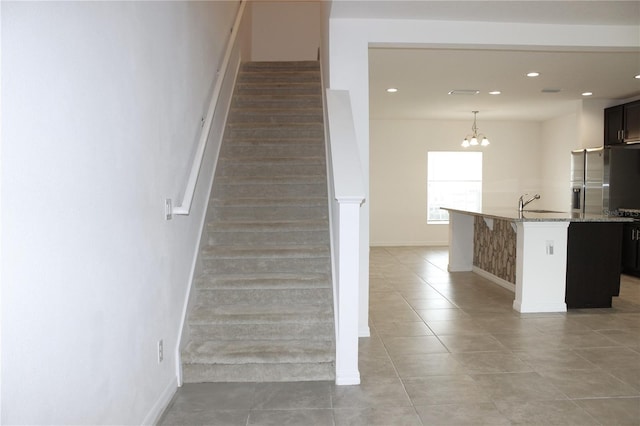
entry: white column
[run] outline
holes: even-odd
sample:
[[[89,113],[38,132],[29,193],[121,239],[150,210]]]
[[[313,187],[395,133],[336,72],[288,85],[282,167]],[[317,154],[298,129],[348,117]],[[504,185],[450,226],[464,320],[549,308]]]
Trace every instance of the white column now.
[[[566,279],[568,221],[552,221],[548,222],[517,222],[516,280],[516,297],[513,304],[513,308],[521,313],[542,312],[566,312],[565,294]]]
[[[474,216],[455,212],[449,210],[449,259],[448,270],[451,272],[472,271],[473,267],[473,247],[474,225]]]
[[[339,268],[338,272],[337,303],[338,315],[336,351],[336,385],[356,385],[360,383],[360,376],[358,366],[359,290],[359,256],[360,250],[359,243],[360,201],[346,202],[339,200],[339,233],[338,262]]]

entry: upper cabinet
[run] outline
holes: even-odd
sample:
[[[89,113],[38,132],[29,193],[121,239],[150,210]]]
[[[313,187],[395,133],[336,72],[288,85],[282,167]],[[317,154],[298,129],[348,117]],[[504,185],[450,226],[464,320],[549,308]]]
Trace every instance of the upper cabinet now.
[[[608,108],[604,110],[604,145],[612,145],[633,142],[640,142],[640,100],[629,103]]]

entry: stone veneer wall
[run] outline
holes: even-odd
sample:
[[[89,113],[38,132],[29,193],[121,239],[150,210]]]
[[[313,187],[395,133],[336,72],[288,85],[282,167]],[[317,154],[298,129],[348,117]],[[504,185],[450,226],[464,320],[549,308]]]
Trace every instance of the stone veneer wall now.
[[[493,230],[490,229],[483,217],[476,216],[474,224],[474,246],[473,265],[511,283],[515,284],[516,264],[516,233],[512,226],[512,222],[504,220],[492,219],[488,219],[493,221]]]

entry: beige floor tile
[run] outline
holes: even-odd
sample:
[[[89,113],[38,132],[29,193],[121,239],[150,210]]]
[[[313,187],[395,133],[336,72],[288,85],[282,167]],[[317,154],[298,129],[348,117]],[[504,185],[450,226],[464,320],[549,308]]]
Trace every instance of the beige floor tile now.
[[[459,426],[466,425],[472,426],[479,425],[495,426],[504,425],[511,425],[511,423],[506,417],[501,414],[493,403],[471,403],[467,404],[455,404],[437,405],[417,406],[416,409],[424,425],[444,425]]]
[[[190,426],[203,425],[246,426],[250,412],[247,410],[197,410],[193,409],[187,410],[178,410],[174,408],[170,408],[158,424],[161,426],[179,426],[190,425]]]
[[[445,335],[439,336],[440,340],[451,353],[470,352],[506,351],[508,349],[495,338],[489,334],[481,334],[469,335],[461,334],[459,335]]]
[[[433,335],[433,333],[426,325],[423,321],[417,321],[413,322],[382,322],[374,326],[379,336],[411,337],[409,336],[424,336]]]
[[[440,296],[440,298],[424,299],[409,299],[408,302],[412,307],[416,311],[422,310],[437,309],[458,309],[457,306],[452,303],[444,297]]]
[[[497,401],[496,405],[499,411],[515,425],[556,425],[579,426],[597,425],[601,424],[575,402],[570,400],[557,400],[555,401]]]
[[[590,398],[633,397],[640,396],[640,392],[636,389],[620,380],[607,372],[600,370],[560,370],[556,371],[548,371],[539,373],[544,377],[550,380],[553,385],[571,399],[584,398]]]
[[[365,355],[361,355],[358,360],[358,366],[361,377],[365,377],[372,380],[379,379],[394,379],[398,378],[398,374],[393,364],[387,355],[380,357],[381,356],[373,357]]]
[[[465,353],[453,353],[452,355],[464,369],[468,374],[489,373],[524,372],[534,371],[528,364],[524,362],[516,355],[510,352],[467,352]]]
[[[579,355],[573,349],[553,350],[538,349],[529,351],[514,351],[514,353],[524,362],[536,371],[571,370],[569,369],[580,370],[594,370],[599,368],[594,364]]]
[[[449,353],[438,353],[434,354],[427,354],[398,356],[393,358],[393,363],[398,373],[402,378],[421,377],[437,375],[444,375],[465,374],[466,372],[462,365]]]
[[[325,426],[334,426],[333,411],[329,409],[318,410],[316,409],[309,409],[305,410],[263,410],[251,411],[246,426],[300,426],[304,425]]]
[[[632,369],[624,368],[618,368],[608,369],[607,371],[614,376],[626,383],[632,386],[637,390],[640,391],[640,365],[639,368]]]
[[[586,399],[574,401],[593,417],[599,421],[603,425],[611,426],[615,425],[638,426],[640,423],[640,398],[611,398],[607,399]]]
[[[470,318],[460,318],[456,319],[439,321],[427,321],[427,324],[432,331],[438,336],[443,335],[470,334],[484,334],[488,332],[487,330],[478,325],[476,321]]]
[[[630,368],[631,369],[637,368],[640,364],[640,353],[628,347],[615,347],[611,348],[599,348],[577,349],[574,351],[582,357],[604,369]]]
[[[392,425],[397,426],[421,426],[422,424],[418,415],[413,407],[386,407],[382,408],[348,409],[339,408],[334,410],[335,426],[388,426]]]
[[[370,380],[366,378],[362,378],[362,383],[357,386],[334,386],[332,390],[332,403],[334,408],[346,408],[407,407],[412,405],[408,397],[402,382],[398,379],[386,379]]]
[[[256,385],[256,390],[252,409],[262,410],[297,409],[316,409],[331,408],[331,391],[333,384],[329,382],[285,382],[281,383],[260,383]]]
[[[445,321],[449,320],[470,318],[469,314],[459,309],[429,309],[427,310],[417,309],[416,312],[421,318],[424,322],[439,321]]]
[[[603,335],[607,338],[625,346],[631,347],[635,348],[640,347],[640,328],[636,329],[612,330],[605,330],[596,332]]]
[[[383,341],[392,359],[397,356],[419,354],[442,353],[446,353],[448,352],[445,346],[441,343],[437,337],[433,336],[417,336],[415,337],[384,337]]]
[[[450,375],[446,376],[432,376],[424,378],[410,378],[403,380],[408,394],[414,406],[438,404],[445,404],[491,402],[489,398],[489,394],[485,391],[468,375]]]
[[[507,373],[485,374],[472,375],[473,379],[483,391],[494,401],[533,401],[548,400],[567,399],[563,392],[557,389],[550,380],[535,372],[524,372],[520,373]]]

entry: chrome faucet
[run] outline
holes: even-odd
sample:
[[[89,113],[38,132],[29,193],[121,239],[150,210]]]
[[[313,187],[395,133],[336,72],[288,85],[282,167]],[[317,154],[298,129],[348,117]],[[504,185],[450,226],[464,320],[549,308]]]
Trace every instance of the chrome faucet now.
[[[535,195],[529,199],[525,201],[524,202],[524,197],[528,195],[529,194],[525,194],[519,197],[518,208],[519,212],[523,212],[525,206],[537,199],[540,199],[540,195],[538,194]]]

